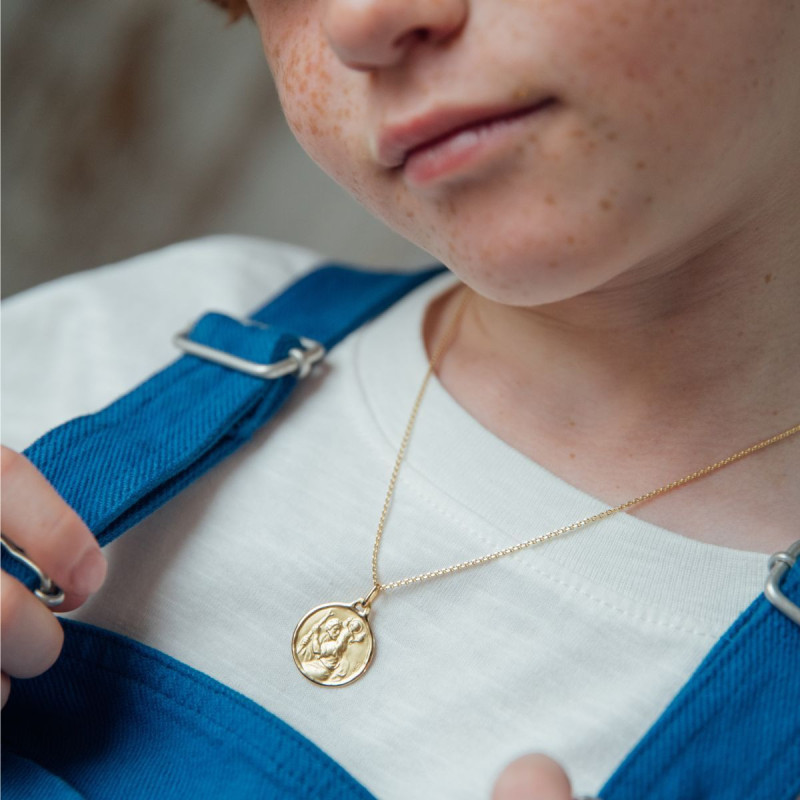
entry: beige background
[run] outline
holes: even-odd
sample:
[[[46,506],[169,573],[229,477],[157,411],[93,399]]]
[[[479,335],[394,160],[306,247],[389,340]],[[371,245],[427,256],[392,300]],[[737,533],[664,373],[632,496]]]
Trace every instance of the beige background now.
[[[201,0],[2,0],[3,131],[2,228],[3,293],[7,295],[61,274],[106,263],[179,240],[219,232],[254,234],[301,243],[334,257],[382,265],[426,263],[430,259],[373,220],[310,162],[293,140],[282,119],[253,25],[248,20],[228,27],[223,13]]]

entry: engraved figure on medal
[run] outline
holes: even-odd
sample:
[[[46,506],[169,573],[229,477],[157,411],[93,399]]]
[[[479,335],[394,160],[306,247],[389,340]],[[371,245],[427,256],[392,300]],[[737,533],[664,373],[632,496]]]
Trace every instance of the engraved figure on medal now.
[[[367,617],[369,609],[359,604],[330,603],[313,609],[302,618],[295,629],[292,640],[292,653],[296,666],[307,679],[321,686],[342,686],[353,682],[363,674],[370,664],[374,653],[374,641]]]

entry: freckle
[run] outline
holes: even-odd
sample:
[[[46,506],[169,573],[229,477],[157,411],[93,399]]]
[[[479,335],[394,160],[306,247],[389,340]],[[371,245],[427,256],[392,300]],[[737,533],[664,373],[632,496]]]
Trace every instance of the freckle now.
[[[640,160],[636,162],[636,169],[639,170],[645,169],[646,165],[646,161]]]
[[[538,135],[536,134],[532,134],[528,137],[528,141],[532,143],[538,143],[539,139]]]
[[[574,236],[570,235],[567,238],[568,245],[569,244],[573,244],[575,243],[575,239]]]
[[[665,154],[666,153],[670,153],[672,150],[672,146],[670,145],[666,145],[664,149]]]
[[[571,133],[572,136],[576,138],[581,138],[585,136],[586,134],[585,130],[581,129],[574,129]]]
[[[547,265],[548,267],[553,268],[558,267],[559,263],[559,261],[554,259],[552,260],[547,261]]]
[[[594,151],[597,146],[597,142],[592,140],[585,143],[583,150],[584,150],[584,153],[588,154]]]
[[[680,67],[676,67],[674,71],[674,73],[675,77],[681,80],[685,79],[685,74],[684,70]]]
[[[576,424],[574,420],[569,418],[568,423],[570,427],[575,427]]]
[[[603,210],[610,210],[613,206],[612,202],[607,198],[603,198],[605,199],[600,200],[599,205]]]
[[[556,198],[551,194],[547,194],[545,197],[545,202],[549,205],[556,205],[557,203]]]
[[[652,204],[654,199],[652,195],[650,195],[645,198],[644,202],[648,204]]]
[[[570,459],[575,459],[575,453],[572,452],[568,454]]]
[[[773,277],[772,273],[768,273],[764,275],[764,284],[768,284],[772,281]]]
[[[606,134],[606,139],[610,141],[614,141],[618,138],[618,134],[615,132],[608,132],[610,133]]]

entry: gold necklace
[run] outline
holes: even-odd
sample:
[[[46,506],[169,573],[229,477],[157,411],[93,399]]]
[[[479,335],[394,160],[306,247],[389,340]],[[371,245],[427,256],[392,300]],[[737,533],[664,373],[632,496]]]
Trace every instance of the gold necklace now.
[[[433,353],[426,373],[413,405],[395,461],[377,528],[372,555],[372,588],[368,594],[352,603],[336,602],[318,606],[309,611],[296,626],[292,639],[292,653],[296,666],[307,679],[320,686],[343,686],[351,683],[363,675],[371,664],[375,650],[375,642],[368,618],[375,598],[382,592],[452,574],[496,560],[607,518],[687,484],[800,432],[799,424],[698,470],[611,508],[517,544],[456,564],[385,583],[380,582],[378,574],[378,555],[388,513],[399,473],[426,388],[442,355],[453,341],[471,293],[466,290],[440,342]]]

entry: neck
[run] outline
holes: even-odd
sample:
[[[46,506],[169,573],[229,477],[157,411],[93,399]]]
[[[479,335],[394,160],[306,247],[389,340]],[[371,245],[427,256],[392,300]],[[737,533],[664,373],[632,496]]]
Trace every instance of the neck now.
[[[800,388],[800,268],[800,245],[789,237],[795,230],[785,219],[773,218],[770,225],[752,223],[722,237],[711,235],[685,253],[628,270],[624,278],[570,300],[533,308],[508,307],[476,295],[471,300],[455,343],[441,364],[440,379],[455,398],[486,427],[560,476],[612,504],[694,470],[797,423]],[[784,475],[798,449],[793,441],[778,457],[753,456],[761,465],[774,464],[776,471],[759,472],[774,481]],[[664,501],[635,513],[679,529],[669,517],[671,503]],[[729,474],[716,482],[723,489],[733,478],[752,480],[752,466],[728,468]],[[697,524],[698,537],[714,542],[718,525]],[[750,549],[766,549],[767,542],[718,541]],[[435,336],[435,313],[428,333]],[[771,537],[784,542],[782,531]]]

